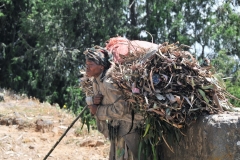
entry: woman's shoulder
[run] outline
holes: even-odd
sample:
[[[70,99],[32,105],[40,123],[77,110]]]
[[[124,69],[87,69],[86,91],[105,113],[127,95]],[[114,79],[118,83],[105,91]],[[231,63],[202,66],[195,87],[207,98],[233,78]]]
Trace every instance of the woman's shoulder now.
[[[103,82],[103,83],[108,84],[114,84],[114,82],[112,78],[113,77],[104,77]]]
[[[119,88],[117,83],[115,82],[114,81],[111,77],[105,77],[103,81],[103,84],[106,89],[111,90],[119,91]]]

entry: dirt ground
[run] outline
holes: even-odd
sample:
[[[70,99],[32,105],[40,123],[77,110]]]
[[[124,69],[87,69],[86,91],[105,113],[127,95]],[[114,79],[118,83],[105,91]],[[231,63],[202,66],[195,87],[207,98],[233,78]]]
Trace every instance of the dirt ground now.
[[[47,103],[39,103],[39,101],[35,99],[22,98],[21,96],[12,95],[10,96],[4,96],[4,101],[0,102],[0,159],[7,160],[42,160],[49,152],[73,121],[76,118],[66,110],[59,109],[59,106],[52,106]],[[59,143],[47,159],[52,160],[65,160],[69,159],[74,160],[104,160],[108,159],[109,143],[101,134],[96,131],[87,132],[86,125],[81,131],[81,125],[80,121],[77,121],[67,134]]]

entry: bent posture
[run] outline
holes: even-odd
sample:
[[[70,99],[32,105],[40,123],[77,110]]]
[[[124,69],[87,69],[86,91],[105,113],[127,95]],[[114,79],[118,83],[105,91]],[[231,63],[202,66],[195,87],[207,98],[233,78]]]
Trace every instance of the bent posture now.
[[[139,135],[136,130],[142,119],[141,115],[135,114],[133,117],[132,113],[133,113],[127,102],[123,99],[122,92],[115,87],[113,82],[110,77],[106,76],[106,73],[110,66],[111,65],[109,61],[108,52],[102,48],[98,47],[88,49],[84,52],[86,59],[86,75],[91,78],[92,76],[94,97],[87,97],[86,101],[90,110],[91,114],[95,116],[97,123],[98,130],[106,137],[110,139],[111,143],[109,158],[111,160],[138,160],[138,155]]]

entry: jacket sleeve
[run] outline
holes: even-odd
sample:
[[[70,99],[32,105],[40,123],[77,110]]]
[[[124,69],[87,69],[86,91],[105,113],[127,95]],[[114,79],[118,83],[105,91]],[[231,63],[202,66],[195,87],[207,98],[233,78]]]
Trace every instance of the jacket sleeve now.
[[[108,104],[104,105],[99,105],[98,108],[96,115],[96,117],[100,120],[112,120],[117,119],[119,120],[124,118],[127,113],[129,113],[129,109],[126,101],[123,99],[122,92],[115,88],[112,82],[108,82],[108,81],[103,84],[106,90],[106,95],[104,95],[104,98],[106,98],[109,100]],[[105,97],[106,96],[108,97]]]

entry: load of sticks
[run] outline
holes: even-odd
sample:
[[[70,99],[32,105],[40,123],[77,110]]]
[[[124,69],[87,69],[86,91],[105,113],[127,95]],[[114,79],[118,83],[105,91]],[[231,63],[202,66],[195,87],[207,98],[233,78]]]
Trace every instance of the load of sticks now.
[[[226,92],[224,83],[220,76],[214,72],[213,68],[207,60],[200,65],[198,61],[187,51],[183,49],[189,46],[181,45],[178,42],[173,44],[163,43],[157,47],[149,48],[138,46],[135,54],[133,49],[130,54],[124,56],[120,55],[121,63],[114,63],[108,74],[112,78],[116,85],[124,94],[125,98],[134,109],[144,114],[147,112],[153,114],[158,115],[161,120],[164,120],[179,128],[196,120],[197,117],[203,114],[214,114],[223,112],[225,110],[231,111],[233,107],[226,97],[230,94]],[[133,44],[128,44],[129,46]]]

